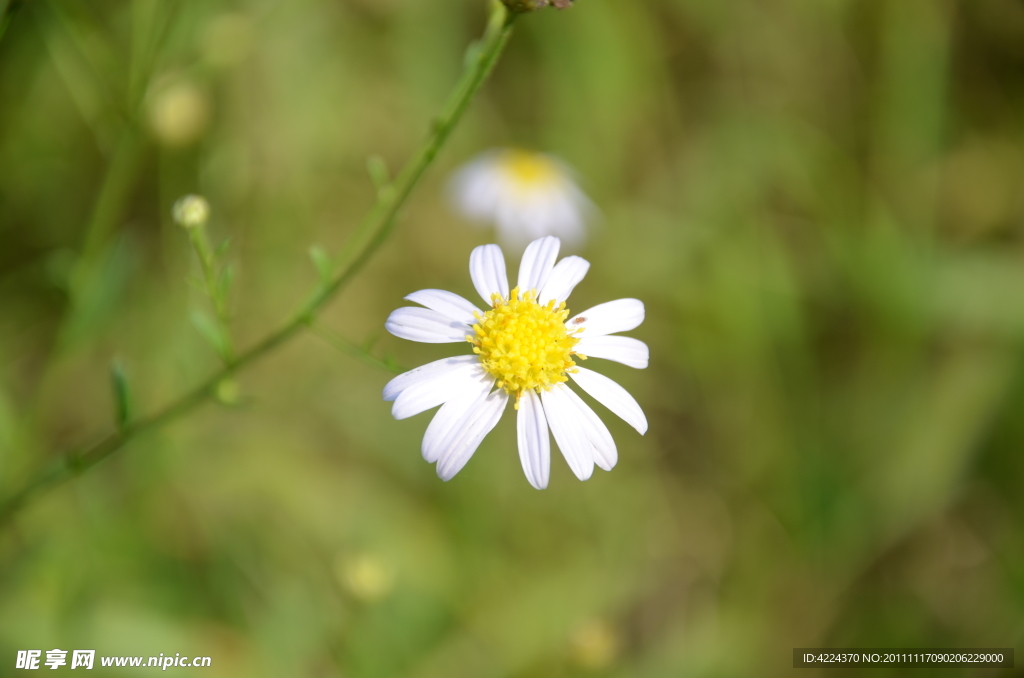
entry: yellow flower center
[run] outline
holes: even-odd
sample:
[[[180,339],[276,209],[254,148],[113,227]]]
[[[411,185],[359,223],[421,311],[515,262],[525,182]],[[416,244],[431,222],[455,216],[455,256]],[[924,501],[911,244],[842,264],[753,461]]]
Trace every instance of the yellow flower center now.
[[[516,403],[525,389],[548,390],[556,384],[567,381],[566,373],[576,365],[572,357],[587,358],[572,349],[580,341],[576,334],[582,330],[568,331],[565,325],[569,312],[562,301],[556,308],[554,299],[541,306],[535,301],[536,291],[530,290],[523,293],[516,287],[507,300],[496,294],[492,296],[493,308],[477,316],[478,323],[473,326],[475,334],[466,336],[485,369],[497,378],[497,386],[516,396]]]
[[[521,189],[531,189],[542,185],[555,183],[560,181],[561,174],[557,165],[544,155],[521,150],[509,150],[504,153],[502,159],[502,166],[505,173],[513,185]]]

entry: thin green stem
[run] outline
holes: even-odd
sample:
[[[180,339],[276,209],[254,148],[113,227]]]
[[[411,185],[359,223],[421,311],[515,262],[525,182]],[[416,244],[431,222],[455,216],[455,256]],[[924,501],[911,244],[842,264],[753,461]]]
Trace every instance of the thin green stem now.
[[[214,311],[222,350],[222,358],[227,365],[233,364],[235,359],[234,343],[230,330],[226,296],[226,290],[221,290],[218,279],[217,259],[210,245],[205,226],[200,225],[193,228],[188,229],[190,240],[195,250],[200,263],[206,292]]]
[[[331,346],[370,366],[396,374],[400,374],[408,370],[397,365],[389,359],[381,360],[364,349],[349,341],[318,322],[310,322],[309,330],[318,336]]]
[[[87,291],[102,257],[103,251],[123,212],[127,197],[136,179],[136,171],[142,158],[142,141],[138,132],[128,127],[123,129],[94,205],[80,253],[69,280],[73,303],[79,304]]]
[[[379,192],[378,200],[345,249],[331,279],[317,289],[290,320],[238,356],[235,361],[212,375],[204,382],[152,415],[135,420],[95,444],[64,455],[33,477],[21,488],[0,504],[0,524],[6,523],[19,510],[36,497],[77,476],[113,454],[142,434],[162,426],[189,412],[210,398],[219,383],[275,349],[309,325],[327,302],[337,294],[362,268],[391,233],[397,214],[458,123],[472,99],[492,69],[508,41],[515,16],[496,3],[487,31],[475,56],[470,62],[423,146],[389,186]]]

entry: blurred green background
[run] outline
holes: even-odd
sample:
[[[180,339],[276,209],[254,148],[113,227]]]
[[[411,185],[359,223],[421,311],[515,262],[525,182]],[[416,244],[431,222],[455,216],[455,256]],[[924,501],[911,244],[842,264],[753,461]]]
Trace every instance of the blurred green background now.
[[[1024,647],[1024,3],[1016,0],[579,0],[570,12],[545,11],[523,19],[493,77],[405,210],[396,234],[323,316],[326,327],[408,367],[451,354],[452,347],[411,344],[384,334],[383,321],[406,293],[431,286],[471,296],[467,254],[493,236],[458,219],[444,196],[450,171],[483,149],[511,144],[555,153],[574,166],[603,215],[580,252],[594,267],[572,298],[575,311],[620,296],[644,299],[648,320],[632,334],[651,345],[651,368],[639,372],[607,361],[598,368],[634,392],[651,421],[645,438],[599,407],[620,448],[619,466],[580,484],[556,455],[549,490],[533,491],[520,470],[509,412],[455,481],[442,483],[418,452],[428,414],[397,423],[379,394],[389,377],[305,333],[239,376],[238,403],[206,405],[32,504],[0,532],[0,675],[10,675],[17,649],[96,649],[99,655],[209,654],[212,668],[171,670],[208,676],[495,677],[789,676],[796,646]],[[184,232],[169,219],[174,199],[198,191],[214,206],[210,230],[238,271],[231,302],[238,342],[244,348],[278,325],[317,282],[308,247],[339,248],[374,199],[365,159],[376,152],[397,168],[424,138],[489,10],[485,0],[29,0],[13,3],[0,45],[0,493],[6,495],[57,453],[96,440],[114,428],[109,365],[116,360],[130,380],[136,413],[152,412],[217,369],[217,359],[188,318],[207,301],[186,282],[198,269]],[[1001,675],[995,670],[948,669],[927,675]],[[898,676],[909,671],[866,669],[844,675]]]

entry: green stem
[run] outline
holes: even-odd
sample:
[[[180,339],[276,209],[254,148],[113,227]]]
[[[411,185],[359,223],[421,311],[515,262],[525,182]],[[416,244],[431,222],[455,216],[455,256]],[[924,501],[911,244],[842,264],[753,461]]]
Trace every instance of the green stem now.
[[[136,420],[91,446],[66,454],[36,475],[23,487],[0,504],[0,524],[4,524],[33,498],[79,475],[116,452],[141,434],[162,426],[187,413],[210,398],[220,382],[254,362],[288,340],[312,322],[323,306],[357,274],[386,239],[393,229],[397,214],[458,123],[472,99],[490,72],[507,43],[515,16],[496,3],[488,28],[476,56],[467,67],[426,142],[390,185],[379,193],[377,202],[367,218],[356,231],[332,278],[318,288],[289,321],[237,357],[235,362],[212,375],[204,382],[154,414]]]
[[[222,357],[226,365],[232,365],[235,360],[235,351],[230,329],[227,301],[218,286],[216,260],[214,253],[210,245],[204,224],[188,229],[190,239],[198,257],[203,275],[206,292],[213,308],[223,347],[223,353]]]
[[[141,142],[140,133],[126,126],[122,131],[93,208],[81,251],[69,281],[73,300],[78,300],[88,287],[91,278],[96,272],[98,262],[113,230],[121,217],[127,197],[136,179],[136,171],[141,160]]]
[[[309,325],[309,330],[335,348],[371,366],[396,374],[400,374],[408,370],[395,364],[390,360],[381,360],[362,348],[356,345],[319,323],[312,321]]]

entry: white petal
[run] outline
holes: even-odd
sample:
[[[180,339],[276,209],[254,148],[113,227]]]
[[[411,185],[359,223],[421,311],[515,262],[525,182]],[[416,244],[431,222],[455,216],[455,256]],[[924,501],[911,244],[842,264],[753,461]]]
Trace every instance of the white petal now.
[[[446,440],[442,447],[443,451],[437,463],[436,472],[441,479],[447,481],[456,475],[466,464],[487,434],[492,430],[499,420],[507,403],[508,397],[505,391],[500,389],[492,392],[477,402],[455,425],[450,436]]]
[[[569,389],[563,384],[558,384],[550,390],[543,392],[541,396],[548,424],[558,446],[574,474],[581,480],[586,480],[592,475],[594,466],[593,447],[586,434],[582,416],[578,409],[565,393]]]
[[[616,446],[610,432],[595,412],[572,389],[566,388],[565,393],[574,404],[582,417],[585,434],[592,447],[591,451],[596,464],[604,470],[609,471],[616,465],[618,458]]]
[[[385,401],[394,401],[402,391],[419,382],[433,379],[439,375],[457,368],[463,365],[479,363],[479,357],[473,354],[446,358],[426,364],[404,373],[394,378],[385,386],[382,394]]]
[[[532,486],[537,489],[547,488],[550,474],[550,439],[543,407],[539,396],[532,390],[526,390],[520,398],[517,420],[518,445],[520,458],[525,475]]]
[[[588,357],[602,358],[618,362],[637,369],[644,369],[648,367],[649,359],[649,349],[644,342],[630,337],[616,336],[589,336],[586,332],[581,335],[579,343],[574,347],[575,351]]]
[[[460,393],[473,389],[474,384],[479,381],[486,372],[480,364],[461,364],[450,371],[443,372],[431,379],[422,380],[403,390],[395,399],[392,410],[393,417],[398,420],[405,419],[442,404]]]
[[[392,312],[385,323],[385,328],[394,335],[401,338],[426,343],[452,343],[466,341],[466,336],[473,333],[472,328],[467,324],[453,320],[433,310],[416,307],[402,307]]]
[[[570,256],[561,260],[553,269],[539,296],[539,303],[543,305],[552,299],[558,302],[565,301],[569,296],[574,288],[585,276],[590,266],[589,262],[577,256]]]
[[[573,379],[585,391],[595,399],[636,429],[642,436],[647,432],[648,424],[645,415],[636,400],[621,386],[607,377],[596,372],[577,366],[577,372],[569,374]]]
[[[558,237],[548,236],[531,242],[524,253],[521,261],[517,285],[524,292],[528,290],[542,290],[556,261],[560,245]]]
[[[568,328],[586,328],[581,337],[593,337],[632,330],[641,324],[644,319],[644,303],[636,299],[620,299],[598,305],[575,316],[566,323]]]
[[[489,306],[492,304],[491,298],[492,294],[496,293],[507,299],[509,295],[508,282],[503,255],[499,246],[491,244],[477,247],[472,251],[470,259],[470,272],[473,283],[476,290]]]
[[[494,376],[486,375],[484,377],[466,386],[464,390],[445,402],[432,419],[424,435],[421,447],[422,455],[427,461],[432,463],[438,460],[445,449],[448,440],[456,431],[456,426],[460,421],[478,401],[482,401],[492,389],[495,381]]]
[[[482,313],[479,309],[470,302],[459,295],[443,290],[426,289],[415,292],[406,296],[405,299],[421,305],[438,312],[452,320],[471,325],[477,322],[474,313]]]

